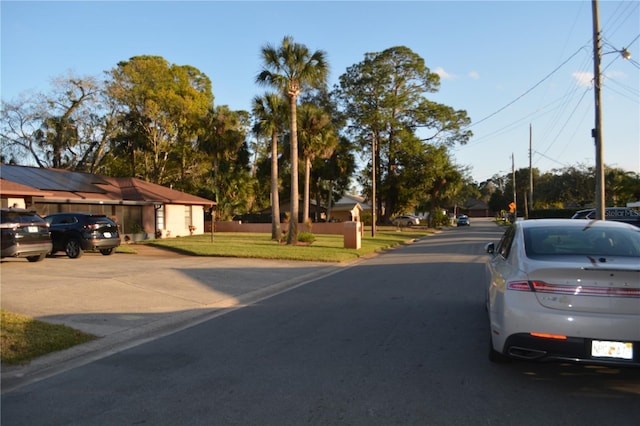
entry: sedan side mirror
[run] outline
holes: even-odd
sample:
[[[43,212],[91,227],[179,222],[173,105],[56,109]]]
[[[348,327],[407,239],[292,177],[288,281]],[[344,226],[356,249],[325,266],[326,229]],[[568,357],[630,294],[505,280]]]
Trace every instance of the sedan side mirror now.
[[[490,242],[485,245],[485,251],[489,254],[494,254],[495,252],[495,244],[494,242]]]

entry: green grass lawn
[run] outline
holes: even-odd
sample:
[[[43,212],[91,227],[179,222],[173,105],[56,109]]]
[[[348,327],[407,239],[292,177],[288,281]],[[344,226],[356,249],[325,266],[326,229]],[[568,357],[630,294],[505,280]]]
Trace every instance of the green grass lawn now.
[[[271,240],[271,235],[262,233],[220,233],[173,238],[154,240],[142,243],[174,250],[188,255],[201,256],[233,257],[333,262],[342,262],[352,260],[430,235],[434,232],[425,228],[413,227],[400,230],[393,228],[388,228],[377,231],[375,239],[370,236],[370,231],[361,238],[361,249],[350,249],[344,248],[344,237],[340,235],[334,235],[314,234],[316,240],[308,245],[289,245]]]
[[[24,364],[37,357],[53,352],[62,350],[95,339],[95,336],[78,331],[63,325],[57,325],[35,320],[29,317],[9,312],[4,310],[0,310],[0,357],[2,364],[11,365]]]

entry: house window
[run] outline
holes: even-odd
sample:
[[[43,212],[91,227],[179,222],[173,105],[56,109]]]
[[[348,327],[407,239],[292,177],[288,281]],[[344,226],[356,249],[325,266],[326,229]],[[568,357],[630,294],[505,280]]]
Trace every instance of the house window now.
[[[188,229],[192,224],[192,206],[185,206],[185,228]]]
[[[156,226],[157,230],[164,230],[165,228],[165,209],[164,205],[160,205],[160,207],[156,209]]]
[[[122,215],[121,222],[122,229],[124,233],[129,233],[134,234],[139,233],[143,233],[144,229],[142,225],[142,206],[124,206]]]

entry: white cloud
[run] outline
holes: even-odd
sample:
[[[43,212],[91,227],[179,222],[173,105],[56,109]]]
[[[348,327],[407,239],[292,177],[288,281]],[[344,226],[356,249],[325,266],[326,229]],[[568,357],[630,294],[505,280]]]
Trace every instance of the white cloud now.
[[[577,84],[582,87],[593,87],[594,74],[590,72],[575,72],[571,75],[576,79]],[[617,71],[612,71],[605,74],[601,74],[601,78],[603,81],[608,79],[612,79],[625,80],[627,75],[623,72]]]
[[[593,73],[587,72],[574,72],[572,75],[575,79],[578,85],[582,87],[591,87],[593,84]]]
[[[439,75],[441,79],[446,80],[452,80],[456,78],[456,76],[452,74],[447,73],[442,67],[438,67],[432,72]]]
[[[606,72],[603,77],[605,78],[614,79],[624,80],[626,79],[626,75],[624,72],[618,71],[612,71],[610,72]]]
[[[480,74],[476,71],[470,71],[468,75],[471,79],[478,80],[480,78]]]

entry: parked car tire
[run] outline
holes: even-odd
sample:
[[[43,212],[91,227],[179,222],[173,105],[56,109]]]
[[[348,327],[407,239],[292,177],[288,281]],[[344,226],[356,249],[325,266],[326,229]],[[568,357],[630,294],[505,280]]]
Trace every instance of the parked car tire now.
[[[109,248],[107,249],[100,249],[100,253],[105,256],[110,255],[113,253],[113,248]]]
[[[28,256],[27,259],[30,262],[37,262],[41,261],[46,257],[47,253],[41,253],[43,254],[32,256]]]
[[[65,247],[65,252],[69,258],[78,258],[82,256],[83,252],[80,241],[75,238],[71,238],[67,240]]]

